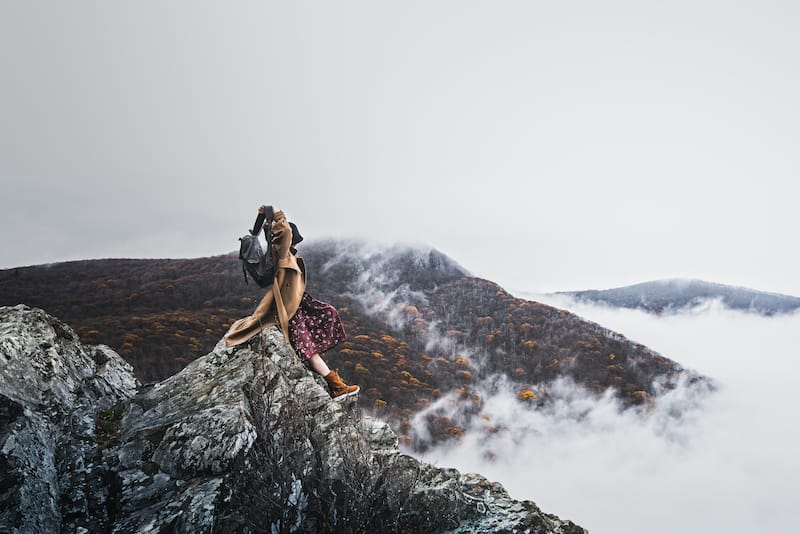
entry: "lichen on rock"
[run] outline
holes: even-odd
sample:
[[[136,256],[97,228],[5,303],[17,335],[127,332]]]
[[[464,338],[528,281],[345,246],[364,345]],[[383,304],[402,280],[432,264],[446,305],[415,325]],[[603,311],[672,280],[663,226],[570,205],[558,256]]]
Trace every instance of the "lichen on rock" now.
[[[40,310],[21,305],[0,308],[0,458],[0,487],[7,488],[0,495],[0,532],[48,532],[88,530],[101,531],[109,528],[107,471],[97,447],[95,436],[97,411],[119,403],[135,394],[138,385],[131,366],[109,348],[104,346],[88,347],[81,344],[76,334],[65,324]]]

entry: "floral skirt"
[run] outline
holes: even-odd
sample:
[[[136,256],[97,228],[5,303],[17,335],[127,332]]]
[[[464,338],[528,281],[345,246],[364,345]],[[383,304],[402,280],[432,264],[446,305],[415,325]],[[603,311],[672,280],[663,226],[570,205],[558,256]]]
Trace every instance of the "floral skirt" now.
[[[337,311],[333,306],[315,299],[305,292],[297,311],[288,323],[290,342],[298,355],[302,360],[306,360],[316,354],[322,354],[335,346],[346,338],[344,327]]]

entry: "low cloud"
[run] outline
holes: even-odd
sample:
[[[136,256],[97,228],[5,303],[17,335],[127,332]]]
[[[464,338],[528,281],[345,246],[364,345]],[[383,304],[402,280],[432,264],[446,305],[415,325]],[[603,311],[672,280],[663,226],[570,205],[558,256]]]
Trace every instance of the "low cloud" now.
[[[468,472],[477,471],[503,484],[515,498],[533,500],[546,511],[574,520],[594,533],[777,532],[794,523],[800,477],[800,429],[796,426],[800,377],[800,315],[767,318],[728,310],[714,302],[678,315],[658,317],[637,311],[609,309],[561,300],[555,303],[642,343],[689,368],[713,378],[717,389],[712,392],[696,384],[682,383],[645,409],[623,411],[612,393],[594,396],[566,379],[547,385],[550,402],[537,407],[519,401],[510,382],[498,377],[484,389],[480,416],[473,418],[463,439],[454,445],[446,445],[425,453],[424,459]],[[442,409],[452,400],[442,399]]]
[[[341,263],[357,263],[358,274],[347,293],[357,302],[367,314],[380,318],[392,329],[399,331],[409,327],[425,344],[425,351],[433,351],[451,357],[469,358],[471,353],[457,346],[454,340],[443,332],[441,323],[434,318],[425,316],[422,311],[430,307],[428,296],[422,290],[412,290],[409,283],[401,283],[404,272],[400,265],[411,263],[422,269],[429,268],[431,254],[436,254],[435,249],[422,245],[407,245],[399,244],[389,247],[364,241],[353,241],[337,245],[338,253],[331,257],[322,268],[323,272]],[[454,269],[464,270],[454,264]]]

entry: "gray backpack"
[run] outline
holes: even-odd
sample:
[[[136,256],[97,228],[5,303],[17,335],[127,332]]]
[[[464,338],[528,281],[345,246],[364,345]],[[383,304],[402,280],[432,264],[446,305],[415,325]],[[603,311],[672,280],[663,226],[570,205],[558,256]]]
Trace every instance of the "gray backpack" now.
[[[265,288],[273,285],[274,275],[274,268],[270,251],[272,238],[271,231],[267,231],[267,250],[265,251],[260,242],[258,236],[265,219],[265,215],[261,214],[257,217],[253,230],[239,239],[240,243],[239,259],[242,263],[242,269],[244,277],[246,283],[248,283],[248,274],[260,287]]]

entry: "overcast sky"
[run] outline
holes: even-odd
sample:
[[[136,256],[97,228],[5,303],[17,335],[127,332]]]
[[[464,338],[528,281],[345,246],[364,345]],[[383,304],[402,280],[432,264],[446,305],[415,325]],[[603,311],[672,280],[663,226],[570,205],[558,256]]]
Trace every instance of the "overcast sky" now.
[[[362,236],[381,243],[418,242],[435,246],[475,273],[515,290],[540,291],[610,287],[663,277],[690,277],[800,295],[800,252],[796,237],[800,149],[800,3],[789,1],[631,1],[510,2],[434,1],[370,2],[2,2],[0,9],[0,244],[0,268],[76,259],[108,257],[194,257],[231,252],[262,201],[285,209],[307,237]]]

